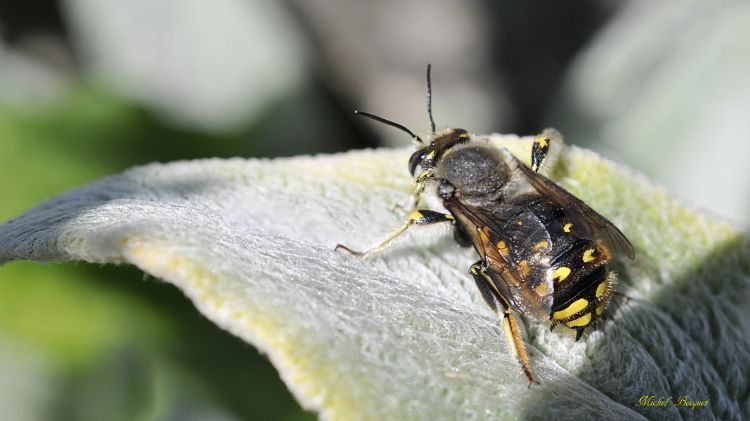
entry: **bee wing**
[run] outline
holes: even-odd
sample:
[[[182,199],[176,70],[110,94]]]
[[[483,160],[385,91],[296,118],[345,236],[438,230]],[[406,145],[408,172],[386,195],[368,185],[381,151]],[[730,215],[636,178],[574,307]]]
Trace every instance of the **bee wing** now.
[[[488,208],[471,205],[456,199],[447,199],[444,204],[469,236],[486,267],[485,274],[491,282],[493,289],[513,308],[521,314],[540,320],[547,320],[552,303],[552,279],[544,276],[535,276],[528,266],[529,262],[524,262],[527,266],[523,269],[520,263],[511,257],[513,246],[520,243],[519,236],[524,236],[524,242],[531,237],[541,240],[549,240],[548,233],[541,224],[538,229],[530,231],[528,225],[523,233],[515,223],[509,223],[509,216],[518,214],[523,208],[515,206],[508,206]]]
[[[573,225],[574,232],[582,237],[593,241],[602,240],[613,251],[626,255],[632,260],[635,256],[635,252],[631,243],[619,229],[610,221],[592,209],[582,201],[547,178],[534,172],[523,164],[519,164],[518,166],[536,191],[557,203],[559,207],[563,209],[567,217]]]

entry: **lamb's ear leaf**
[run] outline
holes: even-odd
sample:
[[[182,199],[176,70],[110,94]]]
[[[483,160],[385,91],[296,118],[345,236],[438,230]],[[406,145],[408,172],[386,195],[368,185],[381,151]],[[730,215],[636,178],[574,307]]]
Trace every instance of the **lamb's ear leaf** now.
[[[529,388],[516,362],[510,357],[497,320],[484,305],[465,269],[477,258],[471,250],[456,248],[449,239],[434,241],[416,240],[417,248],[400,243],[384,258],[364,261],[333,250],[337,242],[363,249],[402,222],[392,206],[405,200],[410,182],[405,170],[408,150],[380,150],[274,160],[207,160],[143,166],[53,198],[0,227],[0,263],[18,259],[41,261],[82,260],[91,262],[130,263],[180,288],[208,319],[266,352],[301,404],[328,419],[430,419],[587,417],[594,414],[625,419],[675,416],[680,412],[738,419],[748,415],[750,249],[744,235],[730,225],[690,209],[634,173],[585,150],[569,147],[565,149],[551,176],[621,228],[636,247],[637,260],[617,262],[621,289],[632,298],[615,304],[602,328],[576,343],[568,332],[550,333],[543,324],[525,324],[534,370],[541,383]],[[709,400],[706,407],[638,405],[642,396],[687,397],[693,401]],[[526,158],[531,139],[493,135],[492,141]]]

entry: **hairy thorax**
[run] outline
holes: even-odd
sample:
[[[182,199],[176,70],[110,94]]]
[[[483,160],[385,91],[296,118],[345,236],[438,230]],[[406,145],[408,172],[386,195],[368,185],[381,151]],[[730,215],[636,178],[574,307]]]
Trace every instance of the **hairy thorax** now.
[[[497,195],[508,181],[510,174],[507,162],[501,151],[496,148],[492,148],[487,145],[474,143],[457,146],[446,152],[436,170],[436,178],[448,183],[455,189],[455,194],[467,200],[482,198],[486,199]]]

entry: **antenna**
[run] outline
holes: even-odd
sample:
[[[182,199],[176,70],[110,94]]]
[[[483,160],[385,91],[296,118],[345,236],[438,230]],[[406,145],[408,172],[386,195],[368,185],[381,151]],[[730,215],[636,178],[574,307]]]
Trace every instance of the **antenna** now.
[[[415,140],[421,143],[424,143],[420,137],[416,135],[410,130],[404,126],[400,124],[374,114],[363,111],[355,110],[354,113],[361,116],[367,117],[382,123],[399,129],[407,133]]]
[[[433,118],[432,109],[432,101],[431,78],[431,64],[428,64],[426,72],[427,86],[427,108],[431,126],[432,133],[435,133],[436,129],[436,125]]]

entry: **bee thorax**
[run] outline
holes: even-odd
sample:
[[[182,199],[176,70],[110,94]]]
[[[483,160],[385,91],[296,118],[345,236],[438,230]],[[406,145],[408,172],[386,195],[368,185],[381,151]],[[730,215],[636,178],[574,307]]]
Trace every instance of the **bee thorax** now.
[[[453,148],[446,153],[436,169],[437,176],[463,196],[486,196],[501,189],[508,180],[508,168],[497,150],[478,145],[467,145]]]

